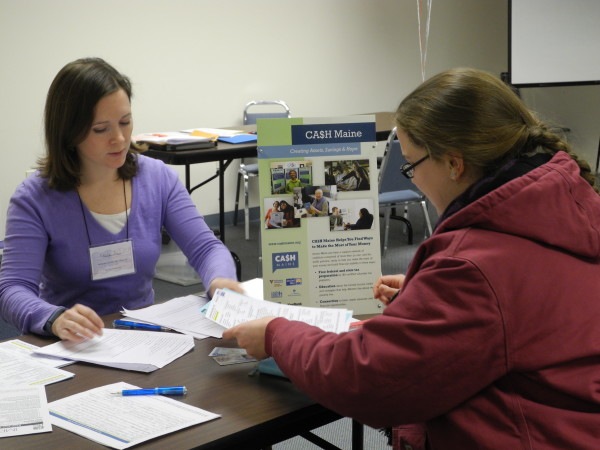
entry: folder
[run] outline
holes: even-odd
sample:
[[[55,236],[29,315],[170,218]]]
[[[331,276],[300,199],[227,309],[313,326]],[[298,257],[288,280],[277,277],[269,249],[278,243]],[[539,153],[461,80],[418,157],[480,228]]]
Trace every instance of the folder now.
[[[218,139],[220,141],[232,144],[238,144],[252,142],[256,142],[257,140],[257,135],[255,134],[238,134],[238,135],[227,137],[220,136]]]

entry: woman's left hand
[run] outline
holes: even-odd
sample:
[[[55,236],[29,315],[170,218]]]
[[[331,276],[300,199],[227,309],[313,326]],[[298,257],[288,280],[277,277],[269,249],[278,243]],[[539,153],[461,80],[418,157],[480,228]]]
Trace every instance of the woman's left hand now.
[[[265,317],[240,324],[223,332],[223,339],[236,339],[239,346],[245,349],[248,355],[260,360],[269,357],[265,350],[265,335],[267,326],[275,317]]]
[[[209,296],[212,297],[216,289],[222,289],[226,288],[239,293],[244,294],[245,292],[238,281],[226,278],[214,278],[211,283],[208,292]]]

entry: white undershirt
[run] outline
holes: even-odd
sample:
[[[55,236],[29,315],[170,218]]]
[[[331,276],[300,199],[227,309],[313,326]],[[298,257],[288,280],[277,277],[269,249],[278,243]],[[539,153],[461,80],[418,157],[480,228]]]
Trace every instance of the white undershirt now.
[[[122,230],[126,223],[127,216],[125,211],[117,214],[101,214],[90,211],[93,217],[107,230],[113,234],[118,234]],[[129,210],[127,210],[127,214],[131,213],[129,208]]]

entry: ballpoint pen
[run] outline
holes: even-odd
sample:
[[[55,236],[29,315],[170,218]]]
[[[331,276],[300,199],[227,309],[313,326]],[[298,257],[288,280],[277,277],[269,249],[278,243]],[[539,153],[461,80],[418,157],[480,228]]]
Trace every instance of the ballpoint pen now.
[[[123,329],[134,329],[154,331],[170,331],[170,329],[162,326],[142,323],[128,321],[122,320],[114,320],[113,325],[114,328]]]
[[[138,389],[122,390],[117,392],[113,392],[110,394],[119,394],[123,396],[150,395],[183,395],[187,393],[187,388],[184,386],[175,386],[173,387],[159,387],[148,389]]]

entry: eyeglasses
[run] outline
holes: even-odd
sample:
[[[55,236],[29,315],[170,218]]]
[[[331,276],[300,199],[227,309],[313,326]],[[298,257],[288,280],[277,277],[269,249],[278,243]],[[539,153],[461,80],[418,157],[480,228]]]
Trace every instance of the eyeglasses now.
[[[429,158],[429,155],[426,155],[415,163],[414,164],[408,163],[403,164],[400,169],[401,172],[406,178],[411,179],[414,177],[414,171],[417,166],[423,162],[428,158]]]

